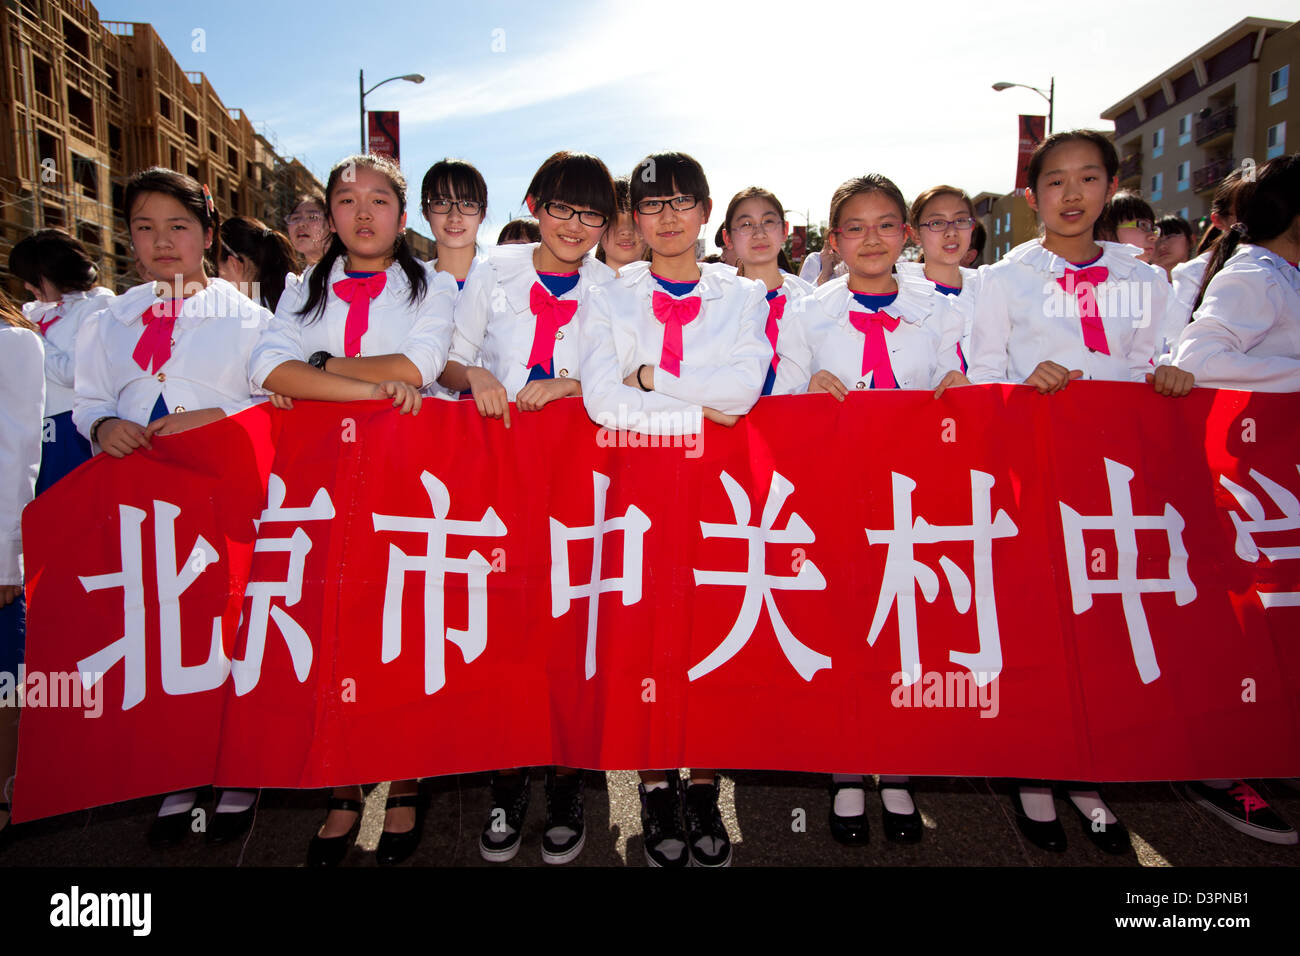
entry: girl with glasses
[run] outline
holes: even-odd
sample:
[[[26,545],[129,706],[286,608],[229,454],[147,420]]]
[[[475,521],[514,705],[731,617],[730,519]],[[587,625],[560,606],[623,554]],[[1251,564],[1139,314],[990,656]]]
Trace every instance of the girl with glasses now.
[[[597,258],[617,273],[624,265],[644,259],[647,246],[638,231],[632,215],[630,195],[630,184],[627,177],[618,177],[614,182],[619,211],[610,224],[597,249]]]
[[[763,284],[737,276],[735,269],[719,264],[701,266],[696,259],[696,243],[712,211],[708,182],[698,161],[682,152],[664,152],[645,157],[629,180],[634,219],[651,252],[651,262],[627,264],[614,281],[594,290],[585,322],[582,373],[585,406],[592,419],[605,428],[660,435],[698,434],[703,417],[730,427],[758,401],[773,349],[764,332],[768,311]],[[715,769],[692,769],[683,800],[678,769],[642,771],[640,789],[645,856],[655,867],[728,866],[731,860],[731,843],[718,808],[718,779]]]
[[[324,196],[318,191],[313,190],[296,196],[293,208],[286,220],[288,235],[295,251],[308,268],[318,262],[328,248],[332,237]]]
[[[1152,207],[1137,193],[1128,191],[1119,191],[1108,201],[1094,227],[1093,239],[1129,244],[1140,249],[1139,261],[1153,262],[1157,237],[1156,214]]]
[[[536,412],[557,399],[582,395],[579,371],[583,315],[594,289],[614,278],[613,270],[590,255],[618,211],[615,189],[608,169],[599,158],[583,153],[560,151],[548,158],[530,181],[524,201],[537,220],[540,242],[493,246],[476,261],[457,306],[451,357],[440,384],[456,392],[469,391],[481,416],[501,419],[509,429],[512,401],[518,412]],[[582,774],[574,768],[548,767],[545,773],[546,815],[541,850],[543,862],[561,865],[578,857],[585,844]],[[530,798],[531,768],[512,768],[494,772],[491,782],[491,809],[480,836],[480,854],[486,861],[505,862],[517,856]]]
[[[765,332],[775,353],[766,374],[762,395],[772,395],[778,363],[775,351],[781,323],[788,311],[792,314],[796,303],[815,290],[811,284],[781,268],[783,244],[789,232],[782,205],[772,192],[758,187],[747,187],[733,196],[727,208],[723,226],[723,238],[726,248],[736,255],[739,275],[759,281],[765,284],[768,310]]]
[[[480,172],[469,163],[459,160],[444,159],[430,167],[423,179],[421,189],[422,210],[437,245],[437,258],[429,263],[435,271],[449,273],[456,281],[458,289],[462,291],[475,258],[477,233],[485,218],[487,202],[487,185]]]
[[[850,392],[877,389],[935,389],[936,397],[949,387],[968,384],[959,347],[962,319],[945,296],[936,294],[928,280],[895,273],[895,266],[909,235],[906,203],[896,185],[884,176],[873,174],[845,181],[831,199],[828,243],[847,265],[847,275],[824,283],[804,302],[799,314],[783,325],[776,349],[779,357],[774,394],[828,392],[842,403]],[[858,846],[869,842],[865,777],[859,773],[832,774],[829,822],[832,836],[841,843]],[[882,775],[879,782],[885,836],[893,842],[918,842],[923,829],[908,777]]]

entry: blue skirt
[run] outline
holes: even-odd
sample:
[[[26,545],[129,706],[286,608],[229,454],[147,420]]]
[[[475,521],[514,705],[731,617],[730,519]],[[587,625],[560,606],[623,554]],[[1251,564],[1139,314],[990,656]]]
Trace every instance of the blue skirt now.
[[[77,431],[72,421],[72,412],[68,411],[54,416],[47,421],[46,429],[51,422],[53,426],[52,440],[43,441],[40,468],[35,495],[40,495],[60,479],[91,458],[91,445]]]
[[[25,596],[21,593],[13,602],[0,609],[0,673],[7,673],[13,675],[13,681],[17,680],[18,667],[24,660],[25,626]]]

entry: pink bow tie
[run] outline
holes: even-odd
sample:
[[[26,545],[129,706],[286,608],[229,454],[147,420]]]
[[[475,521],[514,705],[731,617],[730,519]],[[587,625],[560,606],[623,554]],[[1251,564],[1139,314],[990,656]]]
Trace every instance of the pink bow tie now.
[[[1057,279],[1058,284],[1068,293],[1073,292],[1076,296],[1085,346],[1094,351],[1109,355],[1110,351],[1107,342],[1104,327],[1098,311],[1095,290],[1096,285],[1105,282],[1108,278],[1108,269],[1103,266],[1090,266],[1079,270],[1066,269],[1064,276]]]
[[[577,300],[561,300],[547,290],[541,282],[535,282],[530,290],[530,308],[536,319],[534,338],[528,361],[529,366],[544,365],[548,373],[552,373],[552,361],[557,331],[572,320],[578,305]]]
[[[872,312],[850,311],[849,320],[853,327],[864,334],[866,338],[863,351],[862,372],[864,376],[870,371],[874,372],[872,381],[875,386],[885,388],[896,388],[897,384],[891,366],[884,336],[884,330],[894,331],[900,325],[900,319],[891,316],[884,312]]]
[[[699,296],[676,299],[663,292],[655,290],[652,296],[652,307],[655,318],[665,326],[664,339],[659,367],[670,374],[680,376],[680,364],[684,357],[683,335],[682,327],[692,321],[697,317],[701,307],[701,300]]]
[[[765,331],[768,339],[774,351],[774,356],[771,363],[771,367],[774,371],[779,363],[779,357],[775,353],[779,332],[778,323],[783,317],[786,301],[785,295],[777,295],[768,301],[768,316]]]
[[[47,320],[37,320],[37,323],[40,329],[41,335],[44,337],[47,333],[48,329],[62,318],[61,314],[57,314]]]
[[[176,317],[183,305],[183,300],[172,300],[155,304],[141,315],[144,329],[133,352],[133,359],[143,370],[155,373],[171,357],[171,342]]]
[[[344,301],[350,304],[345,322],[345,355],[350,358],[359,355],[361,350],[361,339],[368,329],[370,301],[382,292],[386,284],[386,273],[380,272],[367,277],[348,277],[333,284],[333,291]]]

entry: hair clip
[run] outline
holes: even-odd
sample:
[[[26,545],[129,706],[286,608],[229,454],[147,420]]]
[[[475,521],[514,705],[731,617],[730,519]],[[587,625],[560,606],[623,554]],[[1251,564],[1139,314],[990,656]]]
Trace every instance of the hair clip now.
[[[210,215],[215,212],[215,204],[211,193],[207,184],[203,184],[202,190],[207,209]]]
[[[1247,233],[1247,228],[1245,223],[1241,221],[1236,222],[1230,227],[1231,231],[1235,232],[1240,236],[1245,236]]]

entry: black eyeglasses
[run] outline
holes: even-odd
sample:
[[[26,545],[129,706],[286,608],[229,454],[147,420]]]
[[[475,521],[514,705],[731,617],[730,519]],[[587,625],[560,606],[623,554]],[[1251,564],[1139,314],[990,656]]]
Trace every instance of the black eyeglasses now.
[[[603,227],[608,222],[608,217],[598,212],[587,210],[579,211],[568,205],[557,201],[548,201],[543,204],[543,208],[547,214],[556,219],[563,220],[568,220],[577,215],[579,221],[582,225],[595,228]]]
[[[636,205],[637,211],[644,215],[654,215],[660,213],[666,205],[670,205],[676,211],[686,211],[698,205],[699,201],[697,197],[689,195],[679,195],[666,200],[662,199],[646,199],[639,201]]]
[[[448,214],[454,205],[464,216],[476,216],[483,210],[483,204],[474,200],[456,200],[445,198],[438,198],[429,201],[427,208],[429,212],[440,214]]]
[[[976,219],[968,217],[951,220],[947,220],[940,218],[935,218],[919,224],[929,231],[939,233],[946,232],[950,226],[962,231],[967,231],[973,229]]]

